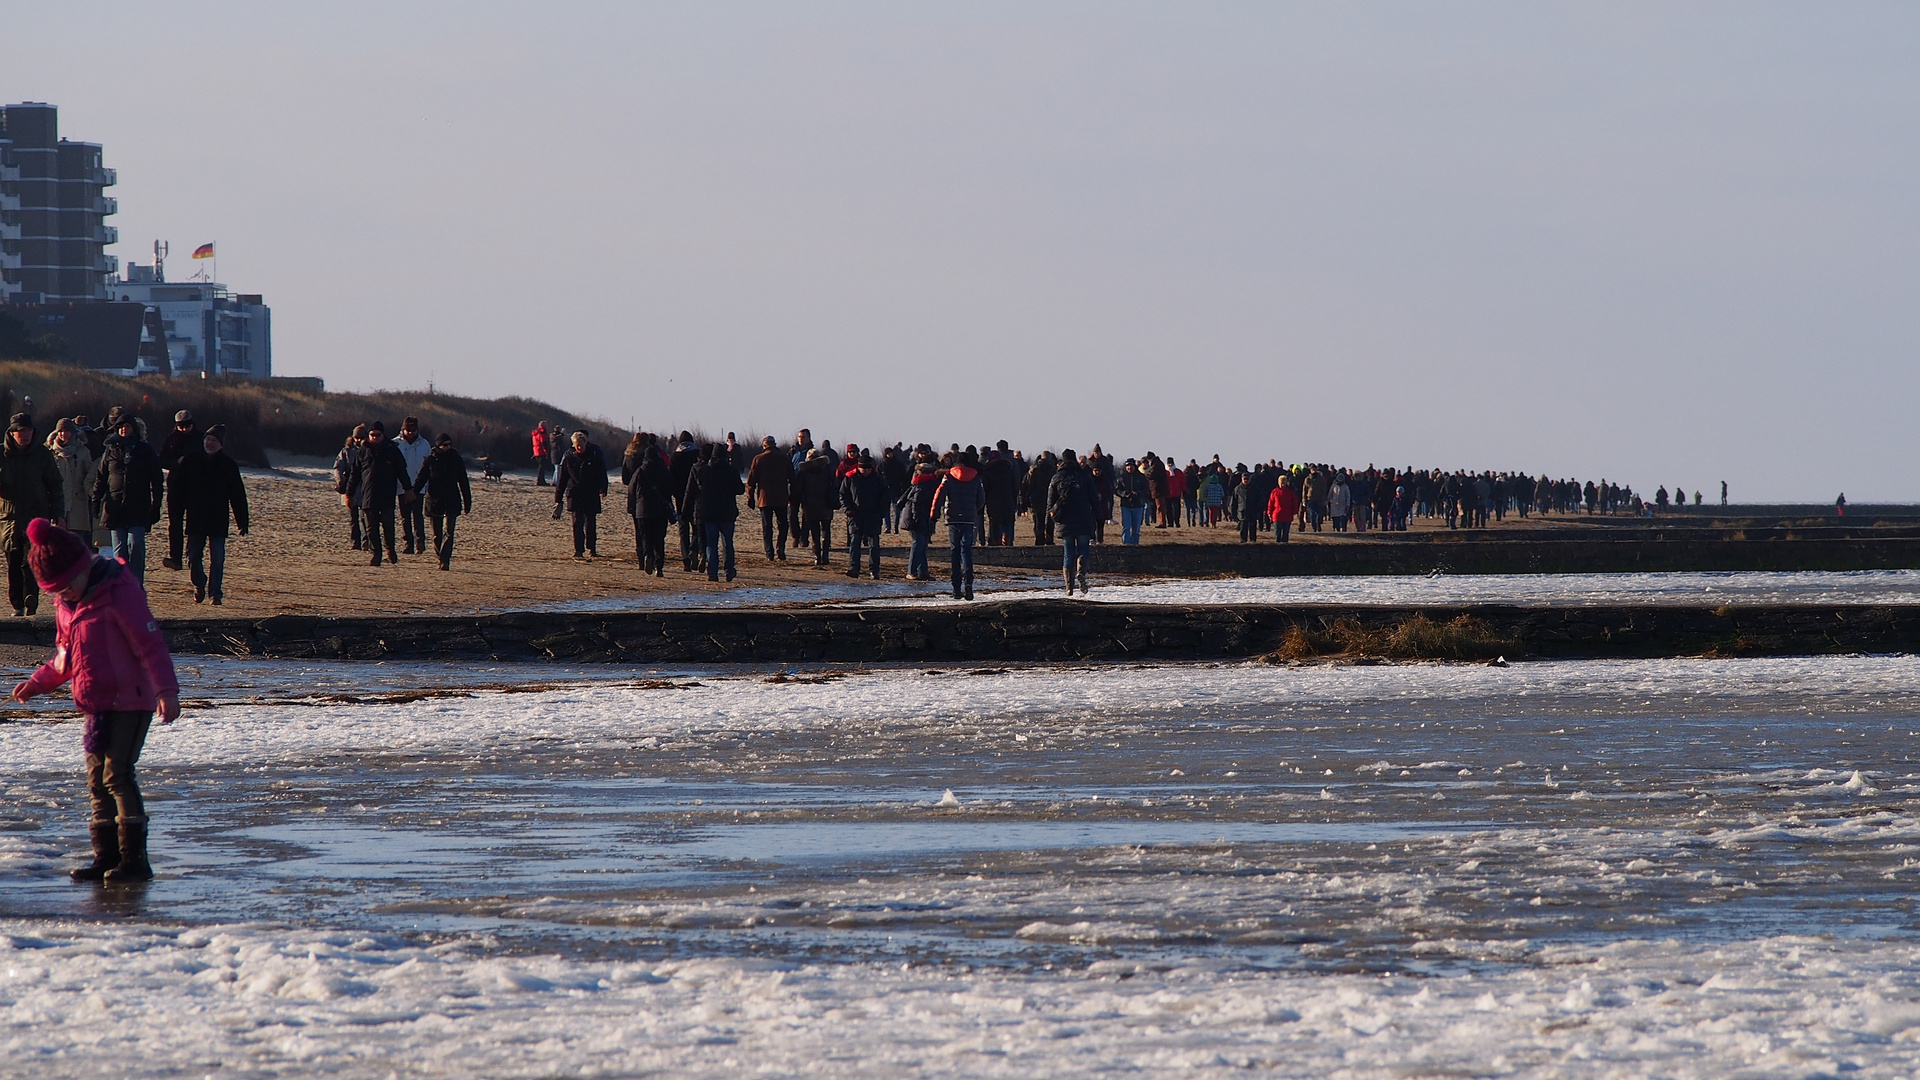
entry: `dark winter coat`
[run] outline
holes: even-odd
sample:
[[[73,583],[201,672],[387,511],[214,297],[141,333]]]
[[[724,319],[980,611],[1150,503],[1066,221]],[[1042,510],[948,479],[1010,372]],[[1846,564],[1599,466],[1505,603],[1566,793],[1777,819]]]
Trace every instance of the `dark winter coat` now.
[[[903,524],[910,532],[930,533],[934,526],[934,502],[942,476],[938,471],[914,474],[908,486]]]
[[[691,474],[682,505],[691,509],[693,525],[718,524],[736,520],[739,513],[737,498],[744,490],[736,469],[724,451],[714,459],[700,464]]]
[[[671,521],[675,513],[674,501],[669,487],[671,475],[669,467],[661,455],[650,450],[645,452],[641,461],[628,482],[628,513],[638,521]]]
[[[995,519],[1011,517],[1017,513],[1018,495],[1016,471],[1010,458],[995,458],[986,462],[980,470],[986,512]]]
[[[471,512],[471,489],[467,472],[461,455],[452,445],[435,447],[429,454],[416,481],[415,490],[425,497],[424,512],[430,515],[455,515]]]
[[[1085,469],[1074,463],[1061,465],[1050,483],[1047,501],[1048,512],[1062,536],[1091,536],[1094,530],[1094,517],[1097,501],[1095,482]]]
[[[1049,487],[1057,470],[1053,458],[1043,456],[1035,461],[1027,470],[1022,483],[1022,503],[1024,509],[1040,514],[1045,514]]]
[[[825,521],[831,518],[837,497],[831,460],[823,456],[804,461],[795,472],[792,497],[800,504],[805,520],[809,522]]]
[[[944,513],[950,528],[955,525],[979,525],[983,511],[985,494],[978,470],[966,465],[955,465],[948,472],[936,491],[933,515],[937,520]]]
[[[886,481],[875,471],[862,470],[850,474],[841,481],[840,500],[856,530],[865,535],[877,532],[886,518],[891,500]]]
[[[699,451],[693,443],[684,443],[672,451],[669,462],[670,478],[670,489],[675,497],[678,510],[682,515],[691,514],[691,508],[679,501],[684,497],[689,481],[699,462]]]
[[[370,439],[355,451],[347,479],[347,487],[356,506],[377,511],[393,507],[400,486],[411,489],[405,458],[391,442],[383,438],[377,443]]]
[[[202,449],[204,436],[195,426],[183,433],[176,428],[170,429],[159,453],[159,458],[163,468],[171,472],[186,455]]]
[[[588,442],[582,450],[569,449],[561,460],[554,483],[556,505],[565,505],[569,512],[599,514],[602,508],[602,499],[609,489],[608,468],[603,454],[597,445]]]
[[[65,517],[64,486],[53,454],[37,438],[22,448],[8,433],[4,453],[0,453],[0,546],[8,549],[23,548],[27,545],[26,526],[34,517],[46,517],[61,521]]]
[[[1140,508],[1145,506],[1150,496],[1150,491],[1147,478],[1137,470],[1129,472],[1123,471],[1115,482],[1115,496],[1122,508]]]
[[[106,440],[96,472],[91,496],[99,524],[110,529],[147,528],[157,523],[162,516],[165,494],[165,477],[158,458],[150,445],[136,437],[124,439],[116,434]]]
[[[230,520],[244,536],[250,528],[248,500],[237,462],[223,451],[210,455],[203,450],[196,450],[185,455],[175,467],[169,483],[169,496],[178,500],[184,511],[185,530],[189,536],[228,537]]]

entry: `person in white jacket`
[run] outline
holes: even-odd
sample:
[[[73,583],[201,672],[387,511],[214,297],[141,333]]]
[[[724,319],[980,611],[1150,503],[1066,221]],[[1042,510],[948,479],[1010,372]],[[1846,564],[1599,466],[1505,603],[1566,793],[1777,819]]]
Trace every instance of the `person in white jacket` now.
[[[432,449],[432,443],[418,432],[419,422],[416,416],[404,417],[400,436],[393,441],[407,465],[406,484],[400,494],[400,513],[405,554],[425,554],[430,549],[426,532],[423,501],[410,489],[416,483]]]
[[[1334,532],[1346,532],[1349,515],[1351,511],[1351,496],[1343,472],[1333,478],[1326,497],[1328,513],[1332,520]]]

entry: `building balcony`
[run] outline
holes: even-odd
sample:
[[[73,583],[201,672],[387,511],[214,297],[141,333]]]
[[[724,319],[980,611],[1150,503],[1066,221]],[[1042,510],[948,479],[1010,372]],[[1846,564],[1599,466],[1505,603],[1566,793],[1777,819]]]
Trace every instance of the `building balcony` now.
[[[0,182],[18,182],[21,178],[21,171],[18,167],[6,166],[0,166]]]
[[[18,211],[21,206],[20,196],[14,195],[0,194],[0,211]]]
[[[110,168],[99,168],[94,171],[94,182],[104,186],[117,186],[117,170]]]
[[[93,208],[94,212],[103,215],[113,215],[118,213],[117,199],[103,196],[96,199]]]
[[[18,254],[11,254],[0,251],[0,269],[19,269],[22,265],[22,256]]]
[[[98,272],[110,274],[119,272],[119,261],[117,256],[109,255],[99,255],[96,260],[93,268]]]
[[[0,223],[0,241],[16,241],[22,239],[22,225]]]
[[[108,245],[119,243],[119,234],[116,227],[102,225],[95,228],[93,239],[99,243]]]

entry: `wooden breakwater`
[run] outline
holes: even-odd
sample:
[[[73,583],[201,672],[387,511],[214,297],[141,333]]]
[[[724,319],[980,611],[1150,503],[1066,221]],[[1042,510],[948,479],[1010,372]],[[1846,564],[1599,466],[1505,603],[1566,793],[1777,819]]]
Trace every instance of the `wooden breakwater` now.
[[[176,652],[300,660],[565,662],[635,664],[957,662],[1109,660],[1227,660],[1271,654],[1312,655],[1339,652],[1459,658],[1498,651],[1511,657],[1578,657],[1741,656],[1908,652],[1920,644],[1920,605],[1629,605],[1537,607],[1502,605],[1251,605],[1183,606],[1032,599],[913,607],[859,608],[844,607],[662,610],[585,614],[541,613],[373,618],[276,617],[169,620],[164,627]],[[51,646],[51,627],[22,621],[0,624],[0,643]]]

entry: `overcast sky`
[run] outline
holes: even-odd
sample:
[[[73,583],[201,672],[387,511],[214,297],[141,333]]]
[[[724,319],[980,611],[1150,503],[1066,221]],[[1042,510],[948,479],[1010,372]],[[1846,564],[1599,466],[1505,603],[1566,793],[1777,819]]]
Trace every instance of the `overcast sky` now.
[[[425,387],[479,395],[525,394],[624,423],[818,434],[837,441],[982,441],[1201,457],[1512,468],[1706,491],[1730,480],[1735,499],[1920,500],[1913,451],[1920,272],[1920,7],[1909,4],[993,4],[488,4],[9,4],[0,15],[0,98],[57,103],[66,136],[101,143],[118,176],[123,263],[169,239],[178,277],[194,244],[217,241],[221,279],[273,305],[276,372],[324,377],[332,388]]]

